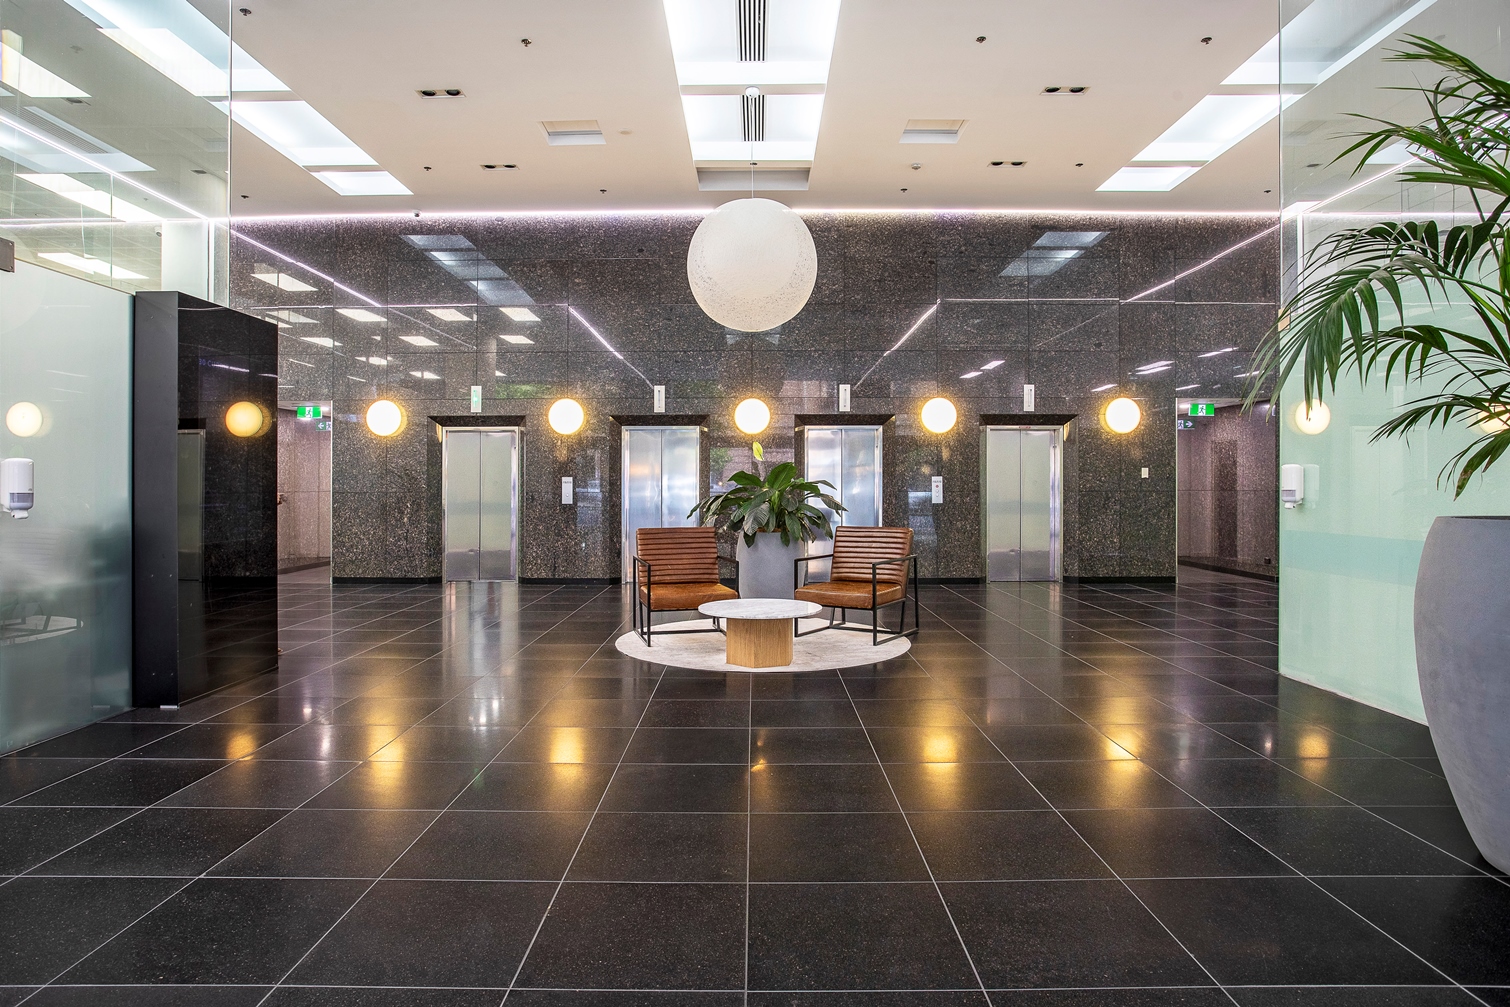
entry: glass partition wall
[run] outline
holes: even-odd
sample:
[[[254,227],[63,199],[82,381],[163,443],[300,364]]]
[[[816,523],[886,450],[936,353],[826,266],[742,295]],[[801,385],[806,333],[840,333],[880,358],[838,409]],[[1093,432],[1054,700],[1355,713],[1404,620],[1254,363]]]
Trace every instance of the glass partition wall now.
[[[1303,402],[1298,380],[1283,390],[1280,461],[1304,466],[1305,502],[1280,514],[1280,660],[1283,673],[1414,719],[1425,720],[1415,673],[1412,610],[1415,577],[1423,541],[1435,517],[1444,514],[1501,514],[1510,512],[1510,466],[1502,462],[1457,501],[1439,475],[1447,460],[1471,438],[1463,428],[1416,430],[1409,440],[1372,441],[1373,431],[1423,389],[1373,381],[1362,388],[1354,376],[1325,395],[1330,421],[1300,426],[1294,412]],[[1510,76],[1510,6],[1491,0],[1284,0],[1277,50],[1281,104],[1284,277],[1291,294],[1300,262],[1329,233],[1377,220],[1436,218],[1443,226],[1467,220],[1474,207],[1465,192],[1435,186],[1402,184],[1397,173],[1410,151],[1392,148],[1378,152],[1354,175],[1357,158],[1332,163],[1365,124],[1355,113],[1412,123],[1427,117],[1421,95],[1388,88],[1433,83],[1442,75],[1434,66],[1387,61],[1407,35],[1425,36],[1459,51],[1500,77]],[[1461,307],[1417,299],[1406,307],[1408,316],[1467,326]]]
[[[232,56],[228,4],[165,0],[0,0],[0,235],[15,241],[17,258],[122,290],[174,289],[224,303],[229,135],[228,107],[234,70],[244,78],[244,86],[260,86],[256,64]]]

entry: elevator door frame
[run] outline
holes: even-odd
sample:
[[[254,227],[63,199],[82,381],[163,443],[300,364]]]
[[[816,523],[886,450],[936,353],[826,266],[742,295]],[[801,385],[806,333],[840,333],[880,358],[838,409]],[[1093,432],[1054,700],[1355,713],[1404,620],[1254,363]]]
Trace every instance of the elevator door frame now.
[[[980,453],[981,463],[981,533],[983,568],[987,582],[1004,583],[1041,583],[1058,582],[1063,579],[1063,456],[1065,428],[1057,425],[993,425],[982,428]],[[1021,576],[1021,548],[1017,559],[1019,576],[1012,579],[996,579],[992,577],[990,526],[990,436],[992,432],[1046,433],[1051,435],[1049,458],[1049,577],[1026,579]],[[1018,478],[1018,501],[1022,500],[1022,467],[1019,447]]]
[[[874,488],[876,512],[876,523],[866,527],[879,527],[884,525],[884,466],[885,462],[884,439],[884,426],[880,424],[815,424],[803,428],[803,479],[812,479],[811,466],[812,456],[808,446],[811,432],[825,430],[838,430],[841,435],[840,480],[831,494],[844,503],[842,470],[843,466],[842,445],[842,435],[844,431],[859,431],[874,432],[876,439],[876,470],[874,478]],[[846,523],[844,513],[835,514],[835,526],[839,527]]]
[[[442,583],[459,582],[489,582],[479,578],[451,578],[446,557],[451,553],[448,547],[446,511],[450,493],[451,464],[448,440],[453,434],[472,433],[508,433],[513,435],[510,457],[510,519],[509,542],[510,568],[508,577],[488,579],[494,582],[517,582],[519,565],[519,491],[522,479],[522,429],[518,427],[496,426],[459,426],[441,428],[442,457],[441,514]]]
[[[623,426],[621,433],[620,499],[621,504],[621,576],[626,584],[633,581],[633,559],[635,548],[630,521],[631,496],[629,492],[629,441],[632,433],[654,431],[663,435],[667,431],[690,431],[696,439],[696,458],[692,484],[694,503],[701,500],[704,479],[702,462],[703,428],[700,424],[679,424]],[[665,499],[664,444],[662,440],[660,483],[660,510],[664,521],[666,503]],[[696,521],[686,519],[684,514],[678,519],[683,521],[683,525],[669,525],[662,523],[659,527],[695,526]]]

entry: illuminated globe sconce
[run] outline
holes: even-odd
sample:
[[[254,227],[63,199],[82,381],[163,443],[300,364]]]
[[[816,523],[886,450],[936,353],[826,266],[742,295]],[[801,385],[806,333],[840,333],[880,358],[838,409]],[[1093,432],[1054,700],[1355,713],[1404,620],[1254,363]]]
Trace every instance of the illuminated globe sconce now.
[[[747,435],[754,435],[763,432],[770,425],[771,415],[769,407],[758,398],[747,398],[739,403],[734,410],[734,423],[738,430]]]
[[[1294,411],[1293,416],[1296,428],[1300,433],[1308,435],[1319,435],[1330,425],[1330,409],[1324,402],[1316,401],[1308,405],[1303,401],[1298,403]]]
[[[943,434],[953,429],[956,424],[958,416],[956,406],[946,398],[936,397],[925,402],[920,411],[920,420],[924,428],[932,433]]]
[[[1137,429],[1141,422],[1141,409],[1135,401],[1126,397],[1118,397],[1109,402],[1103,411],[1102,418],[1107,429],[1116,434],[1125,435]]]
[[[577,433],[585,423],[585,412],[583,406],[572,398],[563,398],[554,402],[548,410],[547,421],[552,430],[561,435],[569,435]]]
[[[256,403],[245,401],[239,401],[230,406],[226,412],[224,421],[227,430],[236,437],[247,438],[259,435],[267,429],[269,417],[266,411]]]
[[[40,432],[43,425],[43,416],[39,406],[27,401],[18,401],[8,409],[5,419],[6,427],[13,435],[24,438],[33,436]]]
[[[400,406],[391,400],[381,399],[372,403],[368,408],[365,415],[365,422],[370,431],[380,437],[389,437],[399,432],[404,426],[404,413]]]

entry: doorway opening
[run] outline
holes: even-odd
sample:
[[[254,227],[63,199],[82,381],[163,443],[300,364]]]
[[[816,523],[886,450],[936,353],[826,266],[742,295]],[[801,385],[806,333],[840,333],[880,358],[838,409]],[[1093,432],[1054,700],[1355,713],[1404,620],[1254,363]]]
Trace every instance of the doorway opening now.
[[[1271,420],[1269,405],[1261,405],[1245,416],[1237,399],[1200,400],[1177,399],[1176,479],[1177,495],[1176,524],[1177,560],[1182,570],[1204,570],[1277,581],[1278,467],[1278,424]]]
[[[1062,427],[987,427],[983,432],[982,508],[984,515],[983,544],[988,581],[1020,582],[1057,581],[1062,577]]]
[[[329,582],[331,561],[332,465],[332,415],[330,402],[279,402],[276,427],[278,443],[277,478],[277,505],[278,575],[286,582]]]
[[[471,427],[442,428],[443,574],[444,581],[514,581],[517,573],[519,464],[519,431],[515,428]]]
[[[699,426],[678,426],[658,427],[627,426],[622,429],[621,538],[621,574],[625,583],[632,583],[636,533],[642,527],[691,527],[698,523],[690,513],[700,500],[701,432]]]

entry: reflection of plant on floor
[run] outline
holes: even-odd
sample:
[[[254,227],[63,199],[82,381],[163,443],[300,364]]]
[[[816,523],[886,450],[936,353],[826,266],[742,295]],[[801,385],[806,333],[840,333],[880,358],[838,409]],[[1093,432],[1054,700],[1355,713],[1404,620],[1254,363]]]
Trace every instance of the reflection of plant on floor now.
[[[779,532],[783,546],[833,536],[832,524],[828,515],[810,502],[816,499],[836,514],[846,510],[836,498],[822,491],[820,487],[836,488],[826,480],[811,481],[800,479],[794,462],[781,462],[762,475],[760,471],[765,452],[758,441],[752,447],[755,472],[739,471],[730,476],[733,488],[710,496],[691,510],[687,516],[697,516],[700,523],[717,525],[744,536],[745,546],[754,546],[758,532]]]
[[[1415,126],[1360,115],[1380,127],[1359,137],[1337,160],[1357,154],[1356,174],[1381,149],[1401,142],[1420,163],[1399,171],[1401,181],[1457,187],[1470,196],[1478,220],[1444,229],[1434,220],[1384,222],[1339,231],[1320,242],[1305,261],[1299,291],[1284,308],[1259,349],[1246,406],[1251,408],[1266,387],[1280,388],[1296,366],[1301,366],[1306,407],[1334,387],[1341,372],[1356,373],[1361,382],[1377,373],[1385,380],[1441,379],[1441,390],[1415,399],[1374,432],[1373,440],[1405,435],[1415,428],[1463,424],[1479,435],[1449,460],[1440,475],[1454,479],[1455,497],[1462,494],[1473,474],[1486,470],[1510,448],[1510,259],[1507,255],[1505,213],[1510,204],[1510,82],[1495,77],[1464,56],[1429,39],[1411,35],[1411,48],[1389,56],[1392,61],[1427,63],[1446,72],[1435,85],[1405,88],[1423,95],[1430,116]],[[1478,322],[1470,332],[1440,324],[1441,314],[1429,310],[1420,322],[1407,318],[1406,294],[1424,295],[1428,306],[1450,305],[1464,310]]]

